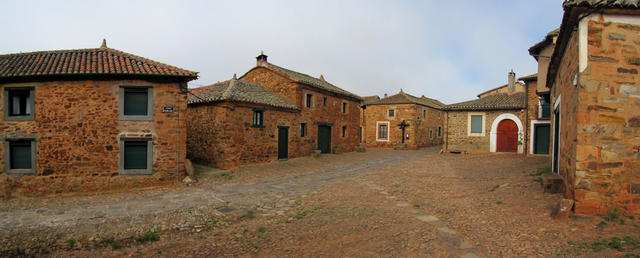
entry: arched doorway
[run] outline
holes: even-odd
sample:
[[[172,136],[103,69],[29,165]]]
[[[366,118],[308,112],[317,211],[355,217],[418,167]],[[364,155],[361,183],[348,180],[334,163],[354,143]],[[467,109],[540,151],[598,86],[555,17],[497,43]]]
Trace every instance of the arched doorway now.
[[[508,119],[503,119],[505,120],[500,121],[498,125],[497,132],[497,143],[496,152],[518,152],[518,127],[516,123],[512,120]]]

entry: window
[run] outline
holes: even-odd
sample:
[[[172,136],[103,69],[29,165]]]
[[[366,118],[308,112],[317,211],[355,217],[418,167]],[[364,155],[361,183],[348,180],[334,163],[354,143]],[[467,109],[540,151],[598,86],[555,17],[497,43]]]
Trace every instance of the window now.
[[[8,150],[5,154],[5,160],[6,172],[12,174],[31,174],[35,173],[35,141],[32,139],[19,139],[17,140],[9,140],[5,142],[5,150]]]
[[[423,111],[423,118],[426,118],[426,114],[427,110],[425,108]]]
[[[4,97],[4,107],[5,113],[4,117],[6,121],[17,121],[34,120],[33,110],[34,112],[34,88],[30,87],[20,87],[18,88],[5,88]]]
[[[387,125],[380,125],[379,128],[379,136],[378,138],[382,139],[386,139],[387,137]]]
[[[344,102],[342,104],[342,113],[345,114],[347,113],[347,104],[348,103]]]
[[[327,104],[327,97],[323,97],[323,105],[326,106]]]
[[[395,109],[389,109],[388,112],[388,117],[395,117]]]
[[[342,128],[342,136],[343,138],[347,136],[346,135],[347,128],[348,127],[344,126]]]
[[[307,134],[307,129],[306,125],[308,124],[304,123],[301,123],[300,131],[300,135],[301,137],[305,137]]]
[[[153,87],[120,87],[120,120],[139,120],[148,121],[153,120]]]
[[[311,108],[312,106],[312,94],[306,94],[305,105],[307,108]]]
[[[262,127],[263,125],[263,111],[261,110],[254,110],[253,112],[252,127]]]
[[[433,130],[431,129],[429,129],[429,138],[432,139],[433,139]]]
[[[468,129],[467,127],[468,136],[485,136],[485,113],[475,112],[472,112],[468,113]]]
[[[471,132],[474,133],[481,133],[482,131],[482,116],[478,115],[472,115],[471,118]]]
[[[442,137],[442,127],[440,126],[438,126],[438,136],[439,138]]]
[[[151,140],[139,139],[121,140],[120,159],[120,174],[127,175],[152,175],[152,144]]]
[[[360,144],[362,141],[363,133],[363,129],[364,128],[360,127],[359,134],[359,140]]]

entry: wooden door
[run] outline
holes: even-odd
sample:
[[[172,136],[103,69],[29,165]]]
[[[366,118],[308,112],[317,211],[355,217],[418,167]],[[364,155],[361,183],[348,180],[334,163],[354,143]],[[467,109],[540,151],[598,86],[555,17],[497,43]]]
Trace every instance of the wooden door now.
[[[288,127],[278,127],[278,159],[287,159],[288,157]]]
[[[498,126],[497,135],[497,152],[517,152],[518,146],[518,128],[516,124],[513,120],[505,119],[500,122]]]
[[[318,149],[321,150],[321,153],[331,153],[331,127],[329,126],[325,126],[321,125],[319,126],[318,127]]]
[[[535,125],[534,134],[534,154],[549,154],[550,138],[550,125],[548,124],[543,124],[539,125]]]

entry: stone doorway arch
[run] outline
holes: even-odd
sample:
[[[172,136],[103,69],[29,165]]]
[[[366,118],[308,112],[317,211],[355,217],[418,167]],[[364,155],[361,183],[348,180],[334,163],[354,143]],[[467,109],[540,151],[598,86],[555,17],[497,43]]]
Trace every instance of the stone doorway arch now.
[[[500,122],[507,119],[513,121],[517,125],[518,131],[518,142],[521,143],[517,145],[517,153],[524,153],[524,132],[522,123],[520,119],[516,115],[509,113],[503,113],[498,116],[492,123],[490,135],[490,152],[496,152],[497,150],[498,126]]]

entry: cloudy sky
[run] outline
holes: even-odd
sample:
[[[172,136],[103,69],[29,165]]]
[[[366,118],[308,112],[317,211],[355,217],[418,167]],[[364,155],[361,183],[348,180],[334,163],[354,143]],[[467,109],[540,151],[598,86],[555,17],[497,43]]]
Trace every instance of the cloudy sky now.
[[[537,72],[535,59],[528,55],[527,49],[543,38],[545,34],[559,26],[562,16],[562,0],[469,0],[379,1],[375,0],[235,1],[135,1],[57,1],[1,0],[0,5],[0,54],[58,49],[97,48],[105,37],[109,47],[199,72],[201,77],[189,86],[196,87],[231,78],[234,73],[243,74],[255,65],[255,57],[263,49],[272,63],[317,77],[322,73],[327,81],[361,96],[391,94],[401,90],[419,96],[424,95],[449,103],[472,99],[480,92],[506,83],[508,72],[512,67],[519,77]]]

